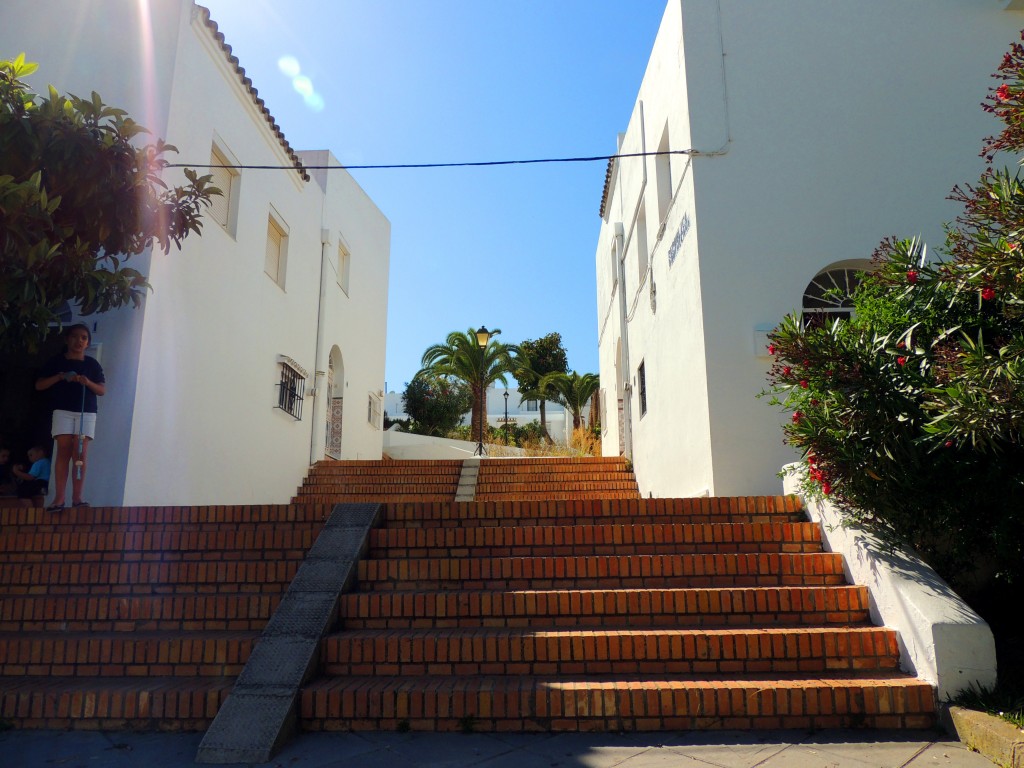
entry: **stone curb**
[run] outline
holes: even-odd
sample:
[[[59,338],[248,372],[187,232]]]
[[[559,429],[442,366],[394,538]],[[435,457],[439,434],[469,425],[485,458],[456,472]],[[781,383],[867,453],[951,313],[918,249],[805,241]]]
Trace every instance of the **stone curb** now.
[[[1002,719],[985,713],[951,705],[942,708],[940,720],[946,731],[971,749],[975,750],[994,763],[1004,768],[1024,768],[1024,731]]]

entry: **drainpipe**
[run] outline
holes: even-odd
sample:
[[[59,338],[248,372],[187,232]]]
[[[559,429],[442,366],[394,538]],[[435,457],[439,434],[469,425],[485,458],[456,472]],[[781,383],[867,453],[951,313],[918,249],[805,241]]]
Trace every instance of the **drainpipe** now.
[[[628,237],[624,235],[622,223],[616,223],[615,230],[619,287],[619,308],[622,349],[622,372],[625,378],[623,389],[624,393],[624,408],[623,412],[624,432],[623,439],[626,457],[632,461],[633,456],[632,443],[632,372],[629,353],[628,308],[628,299],[626,295],[625,268],[625,261],[628,244],[632,241],[647,185],[647,157],[641,156],[642,174],[641,184],[630,220],[630,226]],[[639,103],[641,153],[646,154],[646,139],[644,105],[642,99]]]
[[[326,411],[321,406],[327,404],[330,394],[325,392],[327,363],[323,359],[323,351],[325,343],[325,317],[327,298],[326,261],[331,243],[330,232],[327,228],[321,228],[321,252],[319,296],[314,367],[315,372],[313,394],[313,421],[311,432],[310,457],[310,466],[323,457],[323,447],[325,443],[326,419]]]
[[[625,254],[623,225],[618,221],[615,225],[615,241],[616,259],[619,287],[619,313],[622,350],[620,375],[623,375],[623,442],[626,457],[632,461],[631,397],[632,393],[629,362],[627,314],[627,301],[625,295],[625,278],[624,262]]]

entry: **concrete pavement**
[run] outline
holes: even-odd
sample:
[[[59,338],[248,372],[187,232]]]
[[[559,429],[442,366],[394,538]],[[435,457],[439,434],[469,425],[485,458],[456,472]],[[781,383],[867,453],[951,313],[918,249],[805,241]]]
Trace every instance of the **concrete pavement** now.
[[[763,731],[747,732],[725,731],[640,734],[439,734],[417,733],[303,734],[286,746],[268,765],[277,768],[564,768],[899,768],[991,768],[993,764],[940,731]],[[203,734],[58,731],[7,731],[0,734],[0,765],[10,768],[180,768],[195,766],[194,758]]]

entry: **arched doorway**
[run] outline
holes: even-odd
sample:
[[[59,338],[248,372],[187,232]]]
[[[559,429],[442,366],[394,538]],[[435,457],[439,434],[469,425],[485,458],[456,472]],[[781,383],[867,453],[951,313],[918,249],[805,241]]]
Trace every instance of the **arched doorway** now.
[[[325,452],[328,457],[340,460],[342,453],[343,394],[344,388],[344,366],[339,348],[335,345],[330,352],[327,376],[327,403]]]

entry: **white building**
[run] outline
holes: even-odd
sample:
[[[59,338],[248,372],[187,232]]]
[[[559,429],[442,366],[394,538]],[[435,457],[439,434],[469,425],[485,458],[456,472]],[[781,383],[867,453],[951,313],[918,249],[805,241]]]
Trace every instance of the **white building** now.
[[[492,427],[500,429],[505,425],[506,416],[510,425],[522,426],[540,420],[539,402],[522,402],[517,387],[501,388],[492,385],[487,391],[486,407],[488,424]],[[562,443],[568,443],[572,432],[572,417],[562,405],[549,401],[545,404],[545,419],[549,435],[555,440]],[[401,392],[390,391],[386,393],[384,401],[385,411],[390,419],[406,419]],[[467,411],[462,420],[463,426],[471,423],[471,411]],[[504,393],[508,393],[507,403]],[[587,409],[585,416],[590,413]]]
[[[817,282],[842,281],[851,269],[863,268],[883,237],[922,235],[933,249],[943,242],[943,223],[956,217],[958,206],[945,198],[955,184],[977,180],[983,165],[978,156],[983,139],[999,128],[978,106],[993,82],[989,77],[1024,24],[1020,0],[860,0],[854,3],[813,0],[669,0],[632,115],[619,141],[618,153],[687,152],[616,160],[609,165],[601,207],[602,221],[596,256],[601,381],[605,383],[604,454],[630,454],[642,492],[663,496],[779,492],[778,469],[795,456],[782,442],[779,414],[754,396],[764,388],[768,361],[765,335],[786,313],[803,308]]]
[[[380,459],[390,224],[345,170],[312,170],[313,166],[338,166],[329,152],[294,153],[206,10],[189,0],[102,0],[6,0],[0,7],[0,52],[7,57],[23,51],[41,66],[28,82],[39,92],[52,82],[60,91],[85,95],[94,90],[180,150],[171,163],[284,166],[285,170],[216,169],[216,183],[227,193],[205,217],[202,237],[189,236],[181,251],[145,253],[127,262],[148,276],[153,288],[142,308],[87,317],[107,379],[107,396],[101,397],[97,438],[91,449],[86,498],[94,504],[190,504],[280,502],[289,499],[312,461],[324,457]],[[166,177],[173,184],[182,171],[172,171]]]

